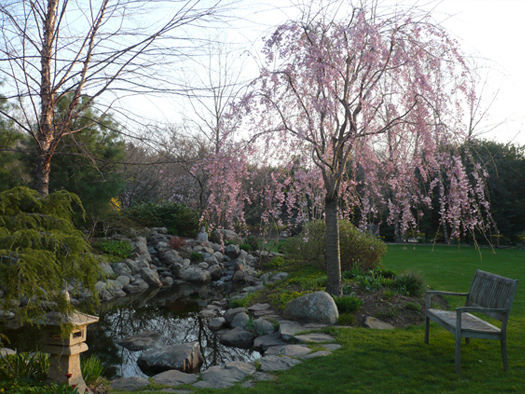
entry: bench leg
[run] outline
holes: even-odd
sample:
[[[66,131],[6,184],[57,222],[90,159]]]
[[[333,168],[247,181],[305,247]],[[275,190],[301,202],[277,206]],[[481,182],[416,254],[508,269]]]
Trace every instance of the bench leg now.
[[[465,340],[466,345],[469,345],[470,343],[470,338],[466,337]]]
[[[425,343],[428,344],[429,342],[429,324],[430,320],[429,317],[426,317],[425,320]]]
[[[507,371],[509,370],[508,359],[507,352],[506,339],[504,336],[501,340],[501,347],[503,362],[504,370]]]
[[[458,373],[460,372],[461,352],[460,348],[461,346],[461,335],[456,335],[455,354],[455,372]]]

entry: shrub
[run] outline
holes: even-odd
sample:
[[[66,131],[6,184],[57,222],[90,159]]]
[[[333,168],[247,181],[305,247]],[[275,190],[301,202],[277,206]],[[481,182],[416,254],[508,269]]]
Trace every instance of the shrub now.
[[[27,380],[42,381],[46,379],[49,366],[49,354],[36,352],[32,354],[23,352],[5,356],[0,358],[0,380],[9,380],[13,379],[18,380]]]
[[[248,244],[240,244],[239,247],[241,250],[245,250],[246,252],[250,252],[251,250],[251,246]]]
[[[352,326],[355,322],[355,317],[353,314],[347,313],[343,313],[345,314],[340,314],[338,320],[338,324],[344,326]]]
[[[178,250],[180,249],[188,243],[182,238],[177,236],[172,236],[169,241],[169,246],[173,249]]]
[[[259,241],[256,237],[252,236],[248,236],[246,243],[250,246],[250,250],[258,250],[259,248]]]
[[[199,261],[203,259],[203,255],[201,253],[197,252],[192,252],[190,256],[190,260],[193,261]]]
[[[267,263],[263,265],[264,268],[270,270],[275,269],[279,269],[284,266],[286,262],[285,261],[283,257],[278,256],[274,258]]]
[[[350,313],[354,313],[360,308],[363,303],[363,301],[351,294],[350,295],[339,297],[334,297],[334,300],[338,308],[340,314]]]
[[[153,203],[142,203],[122,211],[122,213],[143,226],[152,227],[165,227],[169,229],[170,234],[196,238],[198,231],[199,218],[197,212],[191,209],[185,205],[171,202],[165,202],[161,204]]]
[[[101,240],[96,242],[95,242],[93,246],[100,251],[104,253],[124,259],[130,257],[133,251],[131,244],[125,241],[107,240]]]
[[[411,296],[418,296],[422,294],[424,287],[424,280],[421,274],[410,271],[402,273],[397,277],[393,283],[393,287],[398,291],[403,294]]]
[[[372,234],[360,230],[348,221],[339,220],[339,228],[341,267],[342,271],[348,271],[357,267],[361,270],[365,271],[374,269],[380,265],[382,257],[386,252],[387,248],[386,244],[381,240]],[[325,236],[326,226],[324,221],[320,220],[308,223],[300,236],[289,238],[284,246],[286,254],[297,259],[307,262],[322,269],[326,269],[325,252]]]

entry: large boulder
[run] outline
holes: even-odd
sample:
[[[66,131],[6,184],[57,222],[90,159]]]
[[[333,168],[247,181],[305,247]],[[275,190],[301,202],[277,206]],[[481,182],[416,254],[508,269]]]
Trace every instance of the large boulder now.
[[[140,369],[147,374],[155,374],[174,369],[183,372],[190,373],[198,371],[203,362],[203,359],[198,342],[182,344],[156,349],[148,350],[142,353],[137,362]]]
[[[316,292],[314,293],[310,293],[295,299],[286,304],[283,313],[284,317],[287,319],[304,322],[322,323],[332,325],[338,321],[339,315],[337,307],[332,297],[327,292]]]

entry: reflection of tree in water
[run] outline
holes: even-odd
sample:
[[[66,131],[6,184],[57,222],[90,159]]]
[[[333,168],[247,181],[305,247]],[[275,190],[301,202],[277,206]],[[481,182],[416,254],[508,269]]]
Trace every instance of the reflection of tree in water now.
[[[89,326],[88,335],[89,353],[97,354],[106,367],[105,376],[111,379],[120,376],[145,376],[140,370],[136,362],[142,351],[131,351],[116,344],[117,340],[146,331],[152,331],[161,334],[159,342],[160,347],[197,341],[199,342],[204,359],[203,369],[229,361],[237,360],[246,361],[259,357],[259,353],[254,351],[227,347],[220,344],[218,338],[198,315],[198,305],[187,291],[161,292],[154,298],[149,294],[143,293],[125,305],[115,305],[100,313],[100,323]]]

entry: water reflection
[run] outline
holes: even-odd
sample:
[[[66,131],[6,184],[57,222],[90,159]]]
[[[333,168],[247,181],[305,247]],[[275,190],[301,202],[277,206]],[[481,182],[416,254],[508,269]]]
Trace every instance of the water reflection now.
[[[208,329],[207,324],[198,316],[199,302],[203,297],[220,299],[223,295],[210,293],[210,288],[186,285],[163,291],[153,290],[136,296],[119,299],[112,303],[104,304],[103,309],[98,312],[99,323],[88,326],[87,342],[90,349],[81,356],[86,358],[91,354],[96,354],[106,367],[105,376],[110,379],[119,377],[146,376],[137,365],[137,360],[143,351],[131,351],[117,344],[120,339],[147,331],[152,331],[161,334],[159,345],[161,347],[195,341],[199,342],[204,359],[203,369],[229,361],[249,361],[261,357],[257,351],[227,347],[220,344],[216,335]],[[14,330],[3,331],[11,341],[10,346],[21,351],[33,351],[41,337],[36,327],[25,327]]]
[[[102,360],[107,369],[105,374],[107,378],[138,376],[146,376],[137,365],[137,360],[143,351],[131,351],[117,344],[117,340],[149,330],[161,334],[159,342],[160,347],[197,341],[200,345],[204,360],[203,369],[229,361],[249,361],[260,357],[259,353],[251,350],[232,348],[221,345],[216,335],[208,328],[206,323],[198,316],[199,308],[196,297],[203,288],[188,285],[186,287],[158,293],[153,297],[147,294],[143,294],[125,305],[113,305],[107,310],[100,313],[100,322],[88,328],[88,344],[90,349],[86,354],[97,354]]]

